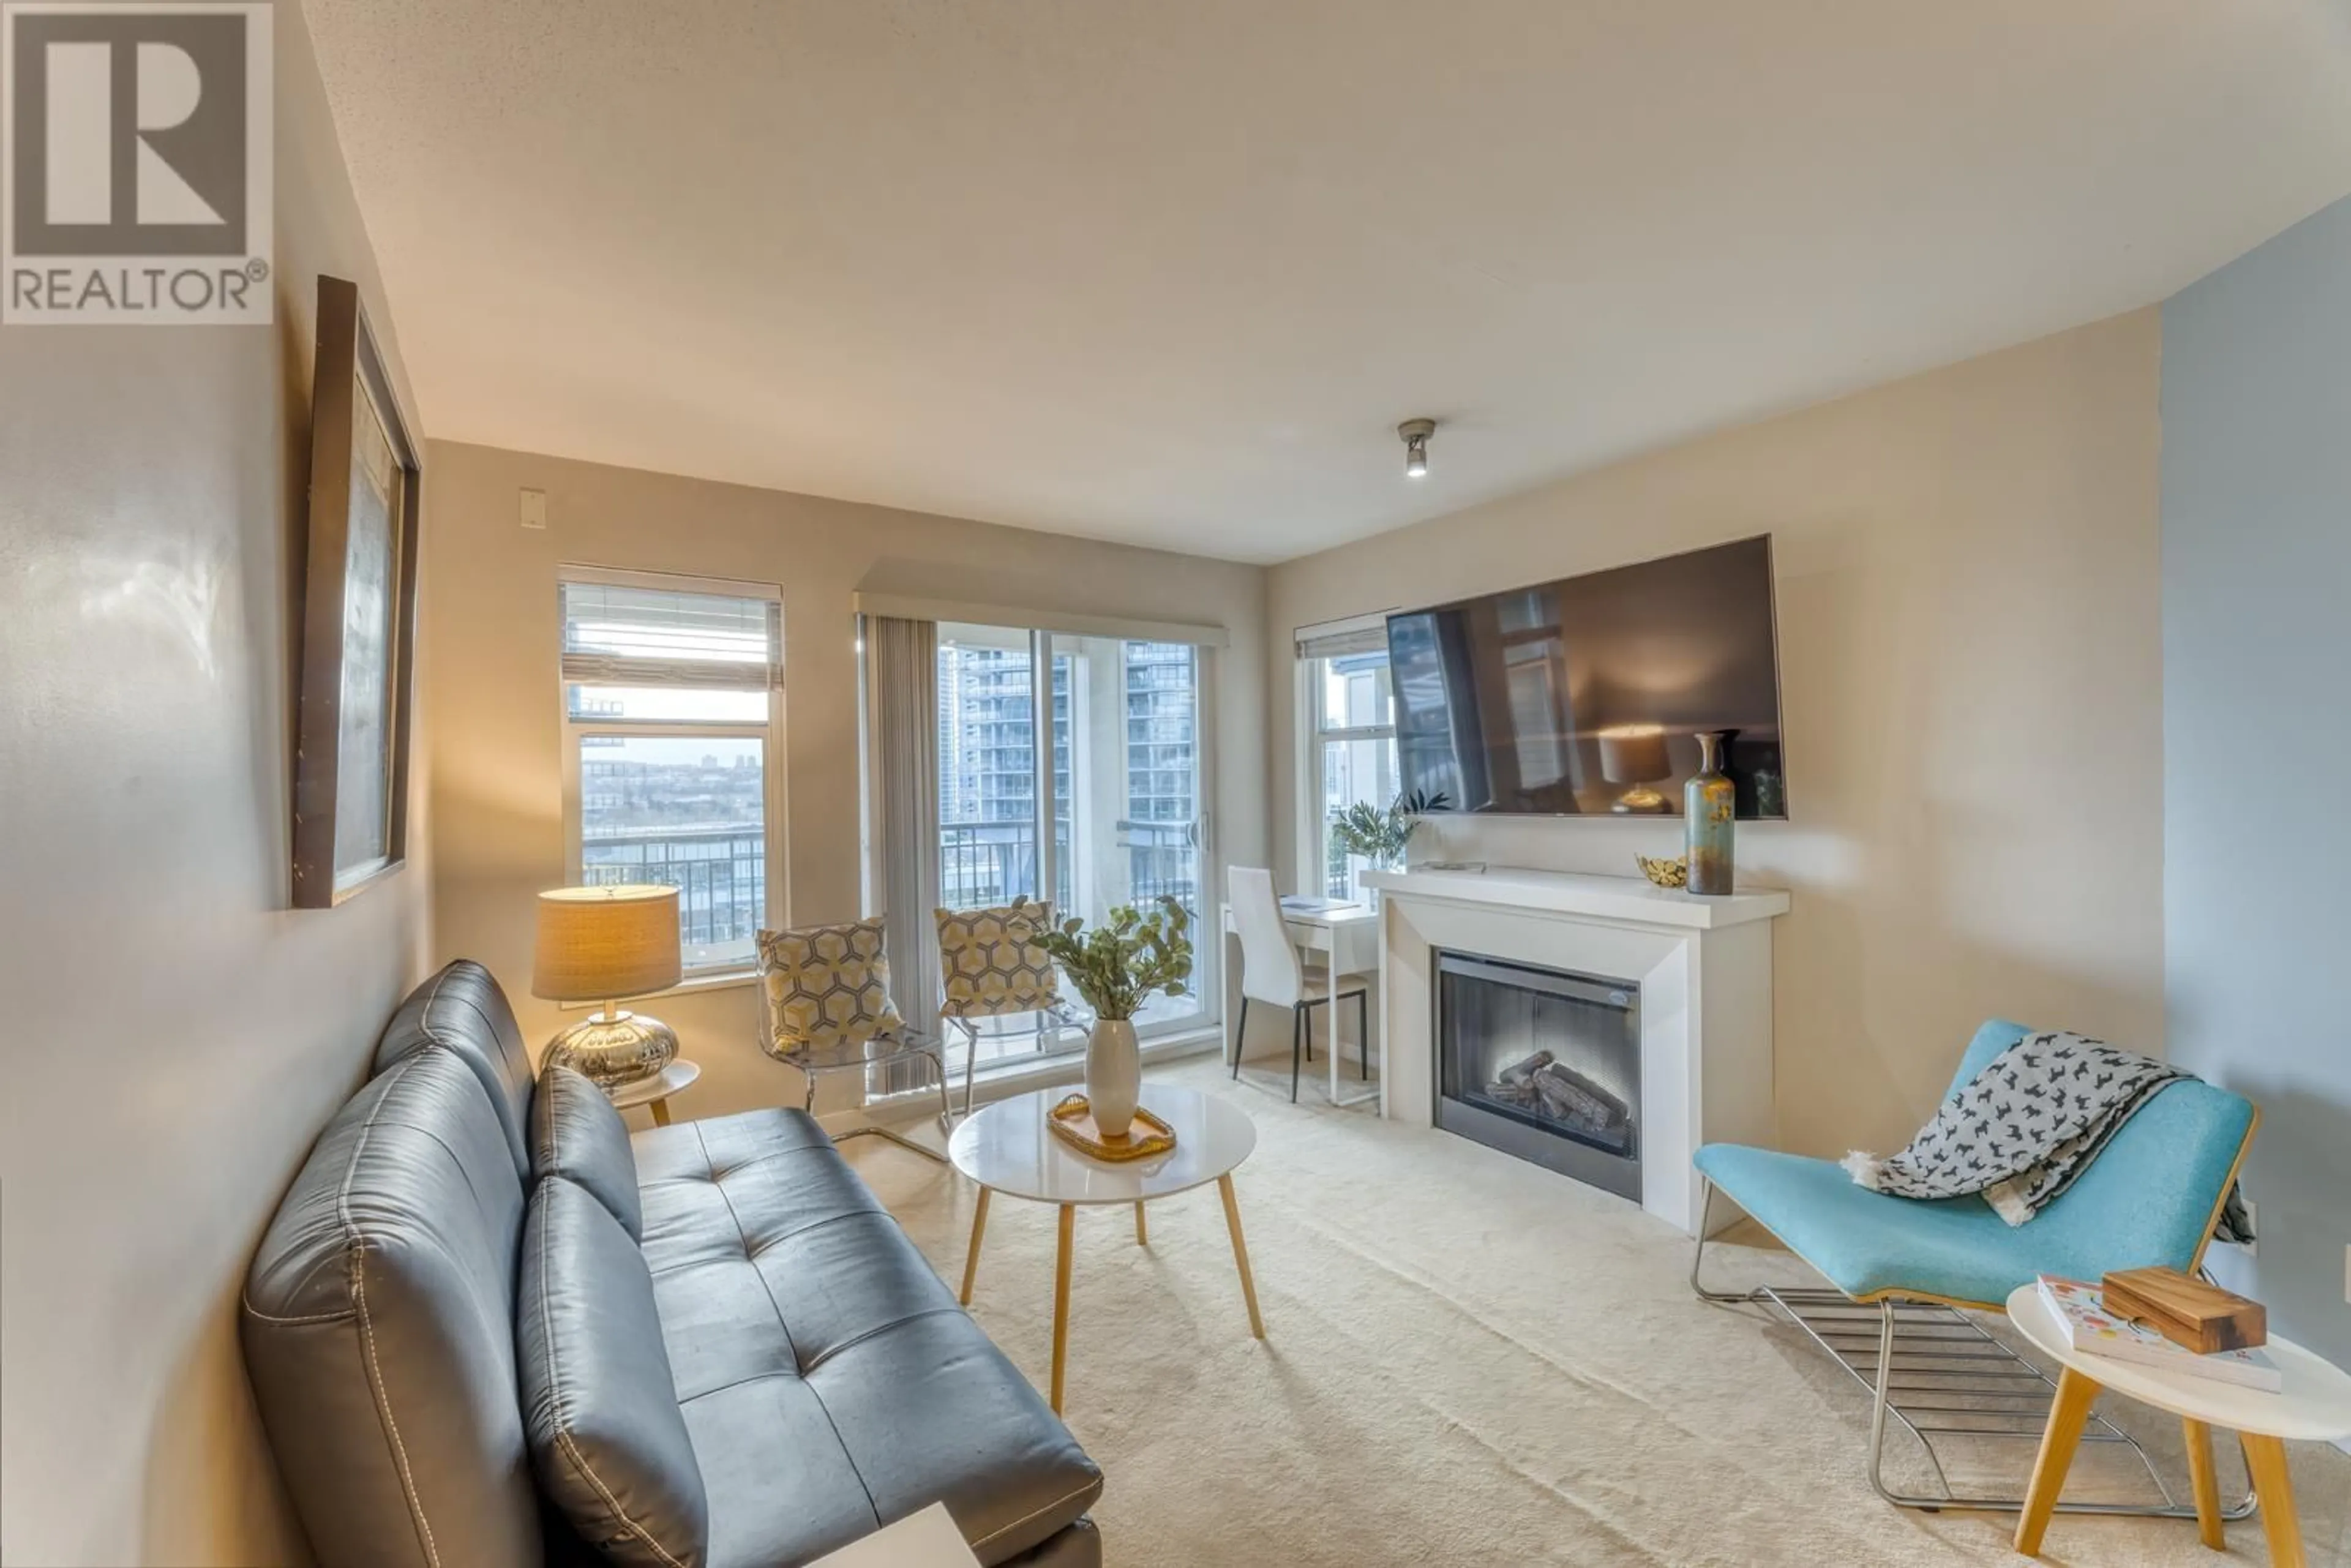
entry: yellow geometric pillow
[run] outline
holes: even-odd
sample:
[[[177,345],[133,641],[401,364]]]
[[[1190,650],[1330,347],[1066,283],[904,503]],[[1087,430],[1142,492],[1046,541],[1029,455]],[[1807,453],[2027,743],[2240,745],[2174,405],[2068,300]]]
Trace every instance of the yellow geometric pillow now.
[[[905,1025],[888,991],[889,972],[881,920],[758,933],[757,946],[775,1049],[782,1051],[860,1043],[903,1031]]]
[[[1042,925],[1050,921],[1050,906],[1031,904],[1024,910],[1003,906],[960,912],[941,908],[935,912],[941,946],[945,1015],[951,1017],[992,1017],[1038,1010],[1054,1006],[1059,1000],[1057,970],[1043,948],[1013,934],[1015,916]]]

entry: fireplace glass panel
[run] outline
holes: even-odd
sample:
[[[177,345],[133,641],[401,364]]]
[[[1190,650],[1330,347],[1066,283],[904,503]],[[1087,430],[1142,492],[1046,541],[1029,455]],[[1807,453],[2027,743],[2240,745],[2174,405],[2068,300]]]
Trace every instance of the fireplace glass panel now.
[[[1640,1054],[1639,990],[1636,984],[1448,953],[1439,959],[1438,1057],[1440,1124],[1618,1191],[1637,1186]],[[1527,1137],[1530,1131],[1581,1146],[1623,1165],[1594,1176],[1592,1160]]]

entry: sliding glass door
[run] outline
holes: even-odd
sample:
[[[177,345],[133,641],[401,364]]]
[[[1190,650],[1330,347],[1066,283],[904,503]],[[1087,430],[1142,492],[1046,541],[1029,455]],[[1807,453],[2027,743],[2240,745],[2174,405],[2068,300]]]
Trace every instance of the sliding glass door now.
[[[1197,962],[1210,963],[1220,946],[1203,927],[1206,818],[1203,784],[1202,662],[1192,644],[1056,634],[1050,640],[1057,665],[1070,670],[1071,700],[1063,717],[1079,766],[1071,771],[1075,800],[1069,873],[1061,884],[1063,907],[1094,924],[1122,904],[1144,907],[1168,897],[1183,905],[1193,922]],[[1205,976],[1197,975],[1186,995],[1153,998],[1136,1021],[1144,1037],[1199,1021],[1207,1011],[1203,998],[1216,994]]]
[[[1021,897],[1050,900],[1057,913],[1100,923],[1113,907],[1174,896],[1198,925],[1207,908],[1203,660],[1192,645],[944,622],[938,628],[939,876],[942,902],[956,909],[987,908]],[[1196,947],[1204,967],[1185,997],[1155,998],[1136,1021],[1144,1037],[1206,1021],[1206,998],[1218,994],[1207,972],[1220,944],[1196,928]],[[1023,1017],[991,1026],[981,1061],[1081,1046]]]
[[[944,904],[957,911],[1004,904],[1018,897],[1068,903],[1068,882],[1054,873],[1069,854],[1071,751],[1066,728],[1070,687],[1069,661],[1054,659],[1050,682],[1040,694],[1036,634],[1011,629],[942,622],[938,629],[940,891]],[[1054,824],[1050,834],[1040,831],[1048,819]],[[1052,716],[1040,725],[1040,710]]]

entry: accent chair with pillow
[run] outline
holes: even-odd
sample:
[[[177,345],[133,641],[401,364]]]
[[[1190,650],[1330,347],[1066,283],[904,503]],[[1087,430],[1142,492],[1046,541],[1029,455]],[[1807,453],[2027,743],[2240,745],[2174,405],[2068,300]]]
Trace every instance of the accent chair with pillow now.
[[[1741,1145],[1707,1145],[1693,1158],[1708,1189],[1690,1281],[1699,1295],[1712,1301],[1771,1301],[1801,1291],[1712,1291],[1699,1281],[1718,1190],[1823,1277],[1844,1299],[1837,1327],[1813,1333],[1843,1360],[1847,1346],[1832,1340],[1876,1340],[1868,1475],[1886,1500],[1908,1508],[2020,1509],[2022,1497],[1931,1497],[1896,1492],[1882,1478],[1883,1438],[1888,1413],[1918,1432],[1889,1399],[1889,1371],[1919,1349],[1904,1336],[1899,1314],[1928,1304],[2001,1313],[2011,1292],[2046,1273],[2095,1281],[2109,1271],[2158,1265],[2194,1272],[2216,1230],[2259,1122],[2257,1108],[2240,1095],[2192,1078],[2179,1078],[2151,1094],[2065,1188],[2025,1223],[2012,1226],[1980,1195],[1918,1200],[1868,1189],[1840,1163]],[[1959,1095],[1992,1061],[2035,1031],[2002,1019],[1982,1024],[1959,1063],[1945,1099]],[[1852,1309],[1876,1306],[1875,1323]]]
[[[911,1030],[892,996],[883,921],[877,919],[758,933],[757,939],[762,1014],[758,1043],[763,1051],[803,1074],[804,1109],[813,1114],[818,1076],[829,1072],[870,1071],[900,1062],[928,1061],[937,1086],[941,1131],[952,1131],[952,1108],[942,1042]],[[886,1127],[868,1124],[840,1131],[834,1138],[879,1137],[933,1161],[944,1163],[944,1155]]]
[[[1059,970],[1042,947],[1018,934],[1029,920],[1040,925],[1050,923],[1050,905],[1034,904],[956,911],[942,907],[935,911],[942,972],[942,1018],[967,1037],[966,1116],[972,1113],[975,1068],[980,1037],[977,1020],[1033,1014],[1061,1029],[1082,1029],[1082,1024],[1061,994]]]
[[[536,1082],[505,998],[485,969],[461,961],[427,982],[398,1012],[377,1047],[375,1073],[323,1131],[263,1239],[246,1279],[241,1333],[260,1412],[296,1508],[324,1568],[491,1568],[614,1562],[654,1568],[798,1568],[934,1503],[944,1503],[979,1563],[1038,1568],[1100,1568],[1101,1542],[1086,1515],[1102,1478],[1042,1398],[981,1332],[810,1115],[782,1107],[629,1134],[610,1101],[583,1076],[558,1067]]]

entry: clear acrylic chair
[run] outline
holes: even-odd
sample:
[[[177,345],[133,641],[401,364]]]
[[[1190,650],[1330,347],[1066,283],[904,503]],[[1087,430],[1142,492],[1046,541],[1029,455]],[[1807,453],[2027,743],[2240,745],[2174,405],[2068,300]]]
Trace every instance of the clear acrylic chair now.
[[[818,1074],[836,1071],[864,1071],[902,1061],[927,1061],[936,1082],[940,1103],[938,1120],[943,1132],[953,1127],[943,1042],[910,1030],[889,993],[889,969],[881,920],[759,932],[758,945],[762,1014],[759,1046],[767,1054],[804,1074],[804,1108],[813,1114]],[[881,1125],[867,1124],[832,1134],[836,1143],[861,1136],[878,1136],[938,1163],[944,1155]]]
[[[961,911],[935,909],[943,988],[942,1019],[964,1035],[967,1045],[964,1115],[972,1113],[977,1055],[981,1037],[978,1020],[1033,1014],[1039,1018],[1040,1035],[1047,1021],[1057,1030],[1087,1028],[1085,1021],[1060,994],[1058,970],[1042,947],[1017,934],[1030,921],[1042,925],[1051,920],[1050,905],[1034,903]]]

